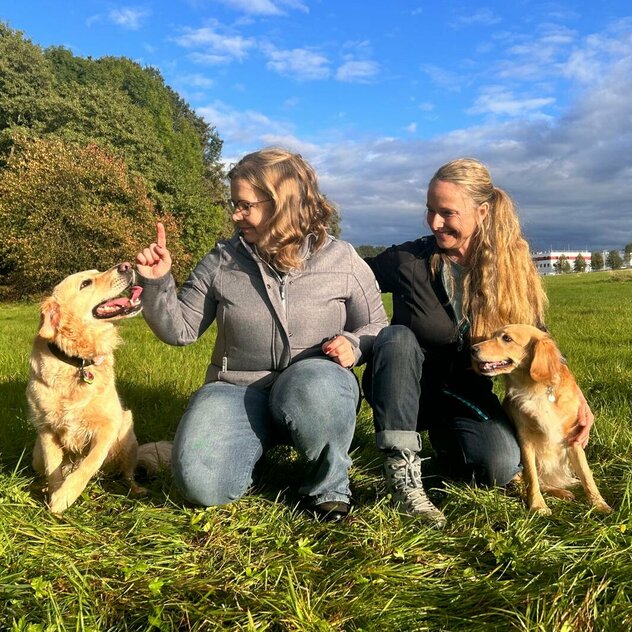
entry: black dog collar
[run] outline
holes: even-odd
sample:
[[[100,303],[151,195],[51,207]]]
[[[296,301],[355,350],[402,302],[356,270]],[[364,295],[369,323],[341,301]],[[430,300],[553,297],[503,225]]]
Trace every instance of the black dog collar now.
[[[82,358],[77,356],[71,356],[67,354],[53,342],[48,342],[48,348],[55,357],[65,363],[78,368],[78,374],[81,380],[90,385],[94,380],[94,374],[86,369],[86,367],[96,364],[94,360]]]

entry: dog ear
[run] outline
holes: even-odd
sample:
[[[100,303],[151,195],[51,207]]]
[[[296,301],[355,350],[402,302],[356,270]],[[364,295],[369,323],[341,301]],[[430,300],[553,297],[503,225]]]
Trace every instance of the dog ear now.
[[[544,382],[553,383],[555,374],[559,373],[560,359],[560,354],[558,349],[554,342],[549,338],[543,338],[535,342],[533,348],[533,356],[530,369],[530,376],[536,382]]]
[[[53,297],[49,297],[42,303],[40,311],[40,323],[39,336],[45,339],[52,339],[54,336],[60,321],[60,310],[58,302]]]

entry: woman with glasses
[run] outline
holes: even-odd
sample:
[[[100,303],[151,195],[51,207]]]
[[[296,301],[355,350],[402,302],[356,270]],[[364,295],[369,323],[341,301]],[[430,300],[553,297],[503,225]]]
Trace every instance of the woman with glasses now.
[[[226,504],[243,496],[252,483],[256,464],[271,446],[290,443],[305,459],[307,466],[298,491],[317,515],[338,521],[348,513],[350,498],[348,470],[352,462],[348,453],[354,431],[359,388],[351,368],[364,361],[378,332],[386,325],[386,317],[373,274],[350,244],[333,238],[326,231],[334,208],[320,192],[314,170],[298,155],[271,147],[246,156],[229,171],[231,197],[229,208],[236,230],[231,240],[221,241],[202,259],[178,293],[170,273],[171,261],[162,224],[158,224],[157,241],[137,255],[137,268],[142,281],[144,316],[157,337],[172,345],[187,345],[197,340],[215,320],[218,331],[204,386],[193,394],[177,430],[172,451],[172,470],[176,483],[188,501],[205,506]]]
[[[390,248],[368,261],[383,292],[393,293],[393,324],[381,331],[374,345],[371,367],[364,371],[364,392],[373,407],[377,446],[385,453],[384,469],[386,484],[395,504],[405,513],[412,514],[440,529],[446,518],[429,500],[421,483],[420,429],[428,430],[430,442],[436,452],[439,471],[447,477],[481,485],[506,485],[520,469],[520,452],[514,430],[492,390],[491,380],[474,373],[471,367],[470,345],[487,337],[505,324],[522,323],[543,327],[546,297],[522,232],[512,199],[494,184],[486,167],[475,159],[459,159],[441,166],[428,185],[426,219],[432,235]],[[583,398],[578,424],[569,440],[586,444],[593,415]]]

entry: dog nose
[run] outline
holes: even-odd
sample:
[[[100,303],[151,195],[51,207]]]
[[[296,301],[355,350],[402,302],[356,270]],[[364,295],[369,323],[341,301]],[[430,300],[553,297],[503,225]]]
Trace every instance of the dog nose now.
[[[128,262],[124,262],[118,265],[118,272],[120,273],[124,273],[132,269],[132,264]]]

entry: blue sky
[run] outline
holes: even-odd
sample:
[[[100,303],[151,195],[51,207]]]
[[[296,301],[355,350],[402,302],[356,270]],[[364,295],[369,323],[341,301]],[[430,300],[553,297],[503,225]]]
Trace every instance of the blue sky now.
[[[343,237],[355,244],[391,244],[425,235],[424,212],[427,181],[442,163],[460,156],[475,156],[489,165],[495,184],[509,192],[518,203],[522,224],[533,249],[612,249],[632,242],[632,6],[628,0],[441,2],[394,0],[184,0],[127,2],[94,0],[68,1],[3,0],[0,4],[0,18],[41,46],[63,45],[79,56],[125,56],[159,69],[168,84],[180,93],[199,114],[216,127],[224,142],[223,159],[230,164],[247,152],[272,144],[298,151],[318,169],[322,190],[340,207]]]

